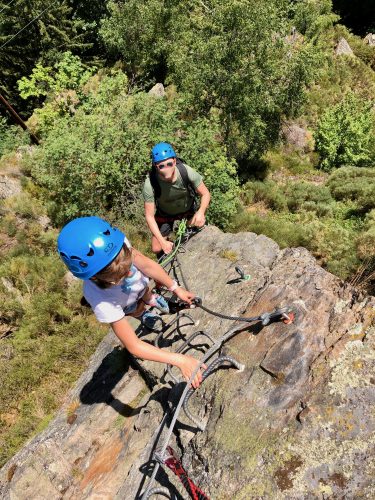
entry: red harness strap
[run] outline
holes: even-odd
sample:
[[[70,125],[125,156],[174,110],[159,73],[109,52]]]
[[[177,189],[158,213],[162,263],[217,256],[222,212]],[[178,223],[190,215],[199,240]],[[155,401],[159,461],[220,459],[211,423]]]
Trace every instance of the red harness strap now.
[[[194,211],[190,210],[189,211],[184,213],[173,216],[164,215],[157,212],[155,215],[155,219],[158,224],[168,223],[172,223],[176,220],[181,220],[185,218],[187,219],[191,219],[194,215]]]
[[[168,445],[167,450],[169,456],[164,460],[164,464],[169,468],[177,475],[187,491],[190,495],[193,500],[209,500],[209,497],[199,488],[198,488],[188,476],[181,463],[176,456],[173,449]]]

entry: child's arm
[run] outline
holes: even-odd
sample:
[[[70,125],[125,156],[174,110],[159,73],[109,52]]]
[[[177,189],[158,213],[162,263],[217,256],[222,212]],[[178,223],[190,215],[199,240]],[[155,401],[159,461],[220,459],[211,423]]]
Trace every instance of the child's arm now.
[[[151,259],[147,257],[137,250],[132,248],[133,261],[135,265],[142,273],[160,283],[166,287],[171,288],[174,283],[174,281],[164,270],[160,265]],[[179,286],[174,290],[173,290],[176,295],[183,301],[191,304],[195,294],[186,290]]]
[[[121,320],[111,323],[111,327],[116,335],[128,351],[137,358],[170,364],[175,366],[180,369],[185,380],[189,380],[199,363],[195,358],[177,353],[173,353],[159,348],[140,340],[136,335],[133,329],[126,319],[122,318]],[[199,386],[202,381],[202,374],[199,369],[191,385],[195,388],[199,387]],[[201,365],[203,370],[206,368],[206,365]]]

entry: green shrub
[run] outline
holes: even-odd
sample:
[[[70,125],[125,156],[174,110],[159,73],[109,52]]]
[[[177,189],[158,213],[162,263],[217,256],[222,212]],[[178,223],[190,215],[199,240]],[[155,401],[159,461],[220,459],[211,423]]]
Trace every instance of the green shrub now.
[[[371,101],[365,101],[351,92],[350,91],[340,103],[328,109],[320,118],[315,136],[316,151],[320,154],[320,166],[323,170],[328,171],[343,165],[365,166],[370,164],[374,157],[373,145],[374,119]]]
[[[356,246],[358,231],[355,224],[343,224],[342,220],[329,217],[320,218],[314,213],[302,212],[294,214],[270,212],[263,216],[243,211],[234,218],[230,226],[230,230],[235,232],[242,231],[249,231],[265,235],[276,241],[281,248],[303,246],[309,250],[326,269],[344,279],[353,274],[361,263],[357,255]]]
[[[39,62],[32,71],[30,77],[22,77],[18,82],[18,89],[22,98],[26,99],[29,97],[37,97],[57,94],[60,92],[70,89],[74,90],[78,89],[84,85],[95,70],[95,66],[89,69],[85,68],[78,56],[74,55],[69,51],[62,53],[58,62],[52,67],[45,67]]]
[[[25,242],[26,247],[17,252],[7,251],[3,253],[0,268],[0,312],[3,326],[7,331],[7,335],[2,338],[2,351],[5,355],[0,357],[0,398],[1,402],[0,423],[0,461],[1,465],[12,456],[27,439],[43,428],[52,417],[54,412],[60,405],[66,391],[82,372],[89,357],[105,333],[107,328],[97,324],[90,312],[81,308],[79,301],[81,294],[81,283],[74,282],[67,287],[64,278],[66,269],[55,252],[56,231],[46,231],[32,219],[25,218],[18,223],[16,238]]]
[[[301,182],[296,182],[286,185],[285,190],[285,195],[287,202],[288,209],[292,212],[295,213],[302,210],[314,212],[319,216],[326,216],[332,214],[332,210],[331,203],[334,201],[328,188],[324,186],[317,186],[313,184],[303,181]]]
[[[20,127],[14,126],[9,126],[5,118],[0,116],[0,158],[4,155],[15,151],[17,147],[28,144],[29,140],[28,133],[23,131]]]
[[[283,211],[287,209],[287,201],[280,187],[273,181],[267,180],[263,182],[259,181],[248,181],[242,188],[242,198],[245,204],[247,205],[255,203],[262,202],[269,208],[276,211]]]
[[[358,210],[367,211],[375,207],[375,168],[366,168],[344,167],[346,168],[341,168],[331,174],[327,183],[327,186],[330,190],[333,197],[337,200],[353,200],[357,206]]]
[[[231,224],[229,229],[234,232],[249,231],[259,234],[263,234],[276,241],[281,248],[303,246],[307,247],[311,237],[311,233],[307,225],[300,224],[296,224],[296,222],[287,218],[280,217],[276,215],[264,216],[263,217],[256,214],[242,212],[235,217]]]
[[[372,209],[367,215],[365,219],[364,227],[364,231],[359,235],[357,242],[357,249],[359,257],[363,260],[375,257],[375,209]]]
[[[238,193],[238,183],[235,163],[227,159],[225,147],[219,139],[219,117],[213,114],[205,118],[188,121],[185,116],[184,102],[178,96],[173,100],[159,99],[139,91],[135,95],[127,94],[114,97],[112,102],[104,104],[100,97],[99,102],[91,101],[92,111],[88,115],[84,106],[71,118],[63,118],[50,133],[43,144],[27,162],[35,182],[43,188],[41,193],[49,207],[49,214],[55,223],[60,224],[76,216],[96,214],[106,216],[110,211],[118,218],[130,219],[138,211],[141,188],[150,166],[150,150],[153,144],[162,140],[172,142],[186,162],[203,174],[205,181],[214,196],[209,212],[210,220],[223,227],[236,209]]]

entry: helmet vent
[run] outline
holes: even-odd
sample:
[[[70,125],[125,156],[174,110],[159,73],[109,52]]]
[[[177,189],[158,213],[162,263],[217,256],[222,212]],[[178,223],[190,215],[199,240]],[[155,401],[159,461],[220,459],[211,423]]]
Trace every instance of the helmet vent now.
[[[111,234],[109,229],[108,229],[102,233],[105,235],[108,236]]]
[[[80,261],[79,263],[80,267],[85,268],[89,265],[84,261]]]
[[[82,260],[80,257],[76,256],[71,256],[70,259],[75,260]]]
[[[87,256],[91,256],[90,257],[94,255],[94,251],[93,248],[90,248],[89,253],[88,251]]]

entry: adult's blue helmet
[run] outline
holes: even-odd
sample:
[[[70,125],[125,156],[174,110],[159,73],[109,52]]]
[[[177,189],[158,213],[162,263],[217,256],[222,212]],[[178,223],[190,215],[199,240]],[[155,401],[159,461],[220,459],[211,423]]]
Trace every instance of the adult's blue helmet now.
[[[120,251],[123,245],[125,236],[119,229],[112,227],[107,221],[95,216],[76,218],[64,226],[59,235],[57,242],[58,252],[60,256],[73,275],[84,280],[91,278],[97,273],[108,265],[117,255]]]
[[[164,142],[160,142],[153,147],[151,153],[152,157],[152,161],[153,163],[157,163],[163,160],[170,158],[176,158],[176,154],[172,146],[168,143]]]

